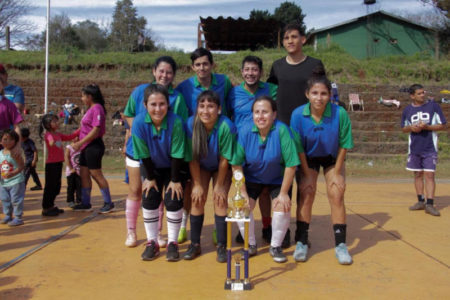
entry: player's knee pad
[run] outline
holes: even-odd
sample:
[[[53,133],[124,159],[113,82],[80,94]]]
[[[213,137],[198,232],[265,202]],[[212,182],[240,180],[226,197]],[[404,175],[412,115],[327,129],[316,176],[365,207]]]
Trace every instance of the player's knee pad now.
[[[179,199],[175,196],[176,197],[172,198],[171,193],[171,191],[167,192],[164,199],[165,208],[166,206],[167,211],[177,211],[183,208],[183,198]]]
[[[142,199],[142,207],[145,209],[149,210],[153,210],[158,209],[160,205],[162,200],[161,193],[152,188],[146,195],[143,192]]]

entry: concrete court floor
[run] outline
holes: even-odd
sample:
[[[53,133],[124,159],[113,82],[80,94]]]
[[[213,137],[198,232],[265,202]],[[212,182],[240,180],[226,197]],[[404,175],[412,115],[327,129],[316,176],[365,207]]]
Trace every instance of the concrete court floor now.
[[[284,251],[289,255],[287,264],[274,263],[268,252],[268,245],[261,240],[261,221],[256,222],[258,255],[250,259],[250,276],[254,286],[253,290],[242,292],[225,291],[223,287],[227,265],[217,263],[215,249],[212,243],[213,215],[211,201],[208,200],[202,237],[202,255],[193,261],[166,262],[164,248],[159,259],[146,263],[140,259],[145,239],[145,233],[141,214],[138,220],[138,236],[141,243],[135,248],[127,248],[123,245],[126,232],[124,209],[127,186],[118,179],[109,179],[114,201],[118,201],[118,211],[107,215],[73,212],[69,209],[61,216],[54,218],[45,218],[40,215],[41,192],[26,192],[24,225],[13,229],[5,225],[0,225],[0,299],[143,299],[153,297],[160,299],[262,299],[281,297],[285,299],[325,299],[329,298],[388,299],[448,299],[450,291],[450,180],[438,180],[435,203],[443,216],[433,217],[421,211],[411,213],[407,208],[416,200],[412,179],[398,180],[377,180],[349,179],[347,183],[346,200],[348,231],[346,240],[355,263],[350,266],[339,266],[334,255],[334,240],[331,228],[329,205],[327,201],[323,179],[319,184],[310,232],[311,247],[308,261],[304,263],[295,263],[292,257],[295,245]],[[95,185],[93,191],[95,208],[99,208],[102,202],[98,189]],[[65,207],[65,185],[56,201],[59,207]],[[290,225],[291,231],[295,231],[295,214],[293,211]],[[7,267],[8,262],[19,257],[26,257],[11,266]],[[26,251],[43,245],[47,245],[26,256]],[[179,246],[181,254],[188,248],[188,242]],[[260,221],[259,209],[255,209],[255,218]],[[233,238],[238,230],[233,227]]]

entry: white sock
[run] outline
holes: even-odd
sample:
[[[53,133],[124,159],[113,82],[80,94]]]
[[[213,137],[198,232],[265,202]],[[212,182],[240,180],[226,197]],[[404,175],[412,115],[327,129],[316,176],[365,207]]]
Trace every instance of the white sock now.
[[[256,245],[255,229],[255,225],[253,213],[252,211],[249,216],[250,220],[249,227],[249,245]],[[246,222],[237,222],[240,232],[243,238],[245,238],[244,231],[245,233],[245,227],[244,223]]]
[[[272,230],[271,247],[280,247],[284,238],[288,228],[289,228],[290,218],[290,212],[285,213],[283,212],[275,212],[277,211],[273,212],[272,221]]]
[[[189,214],[187,210],[183,209],[183,213],[182,217],[181,228],[186,228],[186,226]]]
[[[177,211],[166,211],[167,223],[168,239],[168,243],[174,242],[177,243],[179,233],[182,221],[183,209],[181,209]]]
[[[148,242],[149,241],[153,240],[157,243],[158,228],[159,216],[159,209],[152,210],[148,210],[144,208],[142,208],[143,212],[144,224],[147,237]]]

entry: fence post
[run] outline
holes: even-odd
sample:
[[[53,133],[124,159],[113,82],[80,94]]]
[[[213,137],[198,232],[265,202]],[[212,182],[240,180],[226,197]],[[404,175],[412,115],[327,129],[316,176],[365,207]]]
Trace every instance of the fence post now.
[[[6,35],[5,33],[6,41],[6,50],[10,50],[10,27],[8,26],[6,26]]]

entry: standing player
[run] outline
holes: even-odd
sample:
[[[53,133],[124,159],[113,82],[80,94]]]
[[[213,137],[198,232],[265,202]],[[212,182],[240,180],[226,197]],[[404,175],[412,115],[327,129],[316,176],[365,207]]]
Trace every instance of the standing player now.
[[[176,89],[183,94],[189,112],[189,116],[192,116],[195,112],[197,105],[196,101],[200,93],[205,90],[214,90],[219,96],[223,114],[228,115],[227,111],[228,107],[225,102],[232,87],[230,80],[226,75],[222,74],[213,73],[214,63],[212,53],[208,50],[204,48],[197,48],[190,56],[192,64],[191,67],[195,74],[194,76],[185,80],[178,85]]]
[[[440,212],[434,207],[435,179],[435,172],[437,160],[438,144],[437,131],[446,129],[446,119],[439,105],[435,101],[425,101],[425,92],[423,86],[419,84],[414,84],[409,88],[410,97],[414,103],[407,106],[402,113],[401,125],[403,133],[409,133],[409,142],[408,157],[406,169],[414,172],[415,186],[418,202],[409,208],[411,210],[425,210],[425,212],[433,216],[440,216]],[[425,195],[424,192],[424,177],[425,179]]]
[[[304,54],[302,48],[306,40],[305,34],[300,25],[296,23],[292,23],[285,26],[283,30],[283,45],[287,52],[287,56],[277,60],[273,64],[267,81],[278,85],[277,103],[278,109],[278,119],[289,125],[291,114],[295,108],[309,102],[305,95],[308,80],[311,76],[313,71],[316,67],[323,67],[323,63],[319,60]],[[288,230],[287,243],[285,246],[289,247],[290,241],[290,230]],[[301,194],[297,190],[297,205]]]
[[[268,188],[272,201],[273,208],[272,227],[272,236],[269,251],[275,262],[281,263],[287,260],[281,248],[281,244],[289,226],[291,205],[291,186],[299,161],[294,142],[289,129],[285,124],[276,119],[277,106],[274,100],[267,96],[260,96],[253,104],[252,108],[254,123],[249,123],[239,130],[234,157],[231,162],[233,171],[238,170],[243,171],[246,180],[242,188],[242,195],[248,199],[251,211],[253,211],[256,200],[264,188]],[[256,241],[255,237],[253,212],[250,212],[249,247],[256,255]],[[237,222],[242,236],[244,232],[244,222]]]
[[[181,168],[184,160],[185,150],[185,135],[182,118],[169,111],[169,96],[167,90],[163,85],[152,84],[144,90],[144,104],[146,109],[135,118],[132,128],[133,155],[135,160],[141,160],[147,177],[142,185],[143,197],[142,203],[144,223],[147,236],[146,248],[141,256],[143,260],[154,260],[159,254],[158,232],[159,210],[160,205],[163,200],[166,208],[168,236],[168,243],[166,257],[168,261],[175,261],[179,259],[179,253],[177,241],[183,212],[183,189],[185,182],[185,178],[181,178]]]
[[[306,95],[309,100],[308,104],[303,105],[294,110],[290,123],[295,139],[301,162],[301,174],[298,186],[301,195],[297,211],[297,230],[295,236],[297,242],[294,254],[294,260],[303,262],[307,260],[308,242],[308,231],[312,213],[312,206],[315,198],[318,175],[322,166],[326,183],[328,199],[331,207],[331,216],[335,240],[335,254],[340,264],[352,264],[352,259],[348,252],[346,244],[346,215],[344,202],[345,182],[345,158],[347,150],[353,148],[353,143],[350,120],[345,110],[341,107],[330,103],[331,91],[331,84],[322,68],[308,80]]]
[[[192,51],[190,58],[192,63],[191,67],[195,74],[194,76],[187,79],[182,82],[177,86],[176,90],[182,93],[186,102],[190,116],[194,115],[197,107],[197,99],[201,92],[207,90],[213,90],[220,96],[220,105],[222,109],[222,114],[228,115],[226,100],[232,85],[229,79],[226,75],[222,74],[213,73],[214,63],[212,53],[208,50],[202,47]],[[185,203],[182,225],[178,242],[181,243],[187,239],[186,229],[185,229],[190,207],[190,201],[187,195]],[[214,243],[217,243],[216,238],[214,233],[213,236]],[[189,183],[186,189],[188,192]]]
[[[277,86],[271,83],[265,83],[260,81],[263,70],[263,62],[259,57],[253,56],[246,56],[242,62],[241,74],[244,80],[241,84],[232,88],[228,97],[227,103],[229,106],[230,115],[237,128],[241,128],[245,123],[253,121],[252,108],[255,99],[261,96],[269,96],[276,101],[277,93]],[[262,233],[263,239],[268,243],[270,243],[271,237],[271,205],[270,196],[267,189],[264,189],[260,196],[259,205],[262,217],[263,228]],[[239,232],[236,240],[243,243],[243,239]],[[288,246],[289,248],[289,244],[287,240]]]

